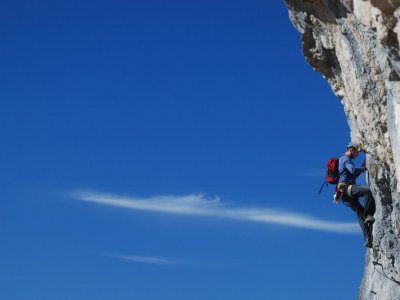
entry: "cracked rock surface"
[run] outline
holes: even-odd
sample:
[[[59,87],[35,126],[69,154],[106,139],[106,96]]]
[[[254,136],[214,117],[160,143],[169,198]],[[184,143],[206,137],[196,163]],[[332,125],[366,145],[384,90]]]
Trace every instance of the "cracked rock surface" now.
[[[400,299],[400,124],[400,0],[285,0],[293,24],[301,34],[302,50],[307,62],[329,82],[333,91],[341,101],[350,127],[352,142],[361,146],[367,154],[367,166],[369,170],[369,183],[376,201],[377,211],[375,216],[373,249],[367,249],[364,274],[359,291],[359,299]]]

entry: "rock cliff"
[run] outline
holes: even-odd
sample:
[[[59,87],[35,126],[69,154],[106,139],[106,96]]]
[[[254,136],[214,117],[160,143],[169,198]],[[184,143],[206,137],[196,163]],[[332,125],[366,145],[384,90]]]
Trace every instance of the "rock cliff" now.
[[[400,0],[285,0],[291,20],[301,35],[303,53],[307,61],[313,68],[321,73],[331,86],[333,91],[342,102],[351,132],[352,142],[361,146],[367,154],[367,166],[369,170],[369,184],[376,200],[377,210],[375,216],[373,249],[367,249],[364,275],[359,292],[359,299],[400,299],[400,118]]]

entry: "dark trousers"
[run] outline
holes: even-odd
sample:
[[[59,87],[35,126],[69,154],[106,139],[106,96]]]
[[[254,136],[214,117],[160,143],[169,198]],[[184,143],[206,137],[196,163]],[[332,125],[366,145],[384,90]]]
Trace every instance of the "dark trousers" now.
[[[344,204],[352,209],[356,213],[359,223],[364,235],[365,241],[367,238],[372,239],[372,224],[365,224],[364,222],[366,217],[369,215],[373,216],[375,212],[375,201],[370,190],[369,186],[353,185],[350,190],[349,188],[342,199]],[[365,201],[365,208],[360,203],[358,198],[363,197]]]

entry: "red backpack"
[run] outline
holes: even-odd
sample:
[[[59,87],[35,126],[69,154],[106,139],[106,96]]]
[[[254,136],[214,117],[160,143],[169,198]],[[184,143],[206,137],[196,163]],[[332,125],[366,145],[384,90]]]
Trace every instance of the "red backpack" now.
[[[330,158],[328,161],[327,165],[327,169],[326,173],[325,180],[319,191],[319,195],[320,194],[325,184],[326,184],[327,187],[329,182],[329,184],[337,184],[339,180],[340,176],[338,167],[339,165],[339,158]]]
[[[332,184],[337,184],[340,176],[338,166],[339,168],[339,158],[332,158],[328,160],[327,167],[326,178],[326,182]]]

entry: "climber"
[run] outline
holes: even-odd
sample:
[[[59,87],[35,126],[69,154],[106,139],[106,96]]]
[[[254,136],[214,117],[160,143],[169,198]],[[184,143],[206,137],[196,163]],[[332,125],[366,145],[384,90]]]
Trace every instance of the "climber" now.
[[[363,232],[365,241],[365,246],[371,248],[372,246],[372,225],[375,220],[374,218],[375,208],[375,201],[372,195],[370,187],[356,184],[356,178],[362,173],[366,171],[365,162],[361,168],[356,168],[352,160],[358,157],[360,150],[355,145],[351,144],[347,146],[345,154],[339,158],[339,170],[340,176],[337,190],[340,189],[343,193],[342,200],[344,204],[352,209],[357,215],[358,221]],[[363,197],[365,201],[365,207],[362,206],[359,201],[359,197]]]

